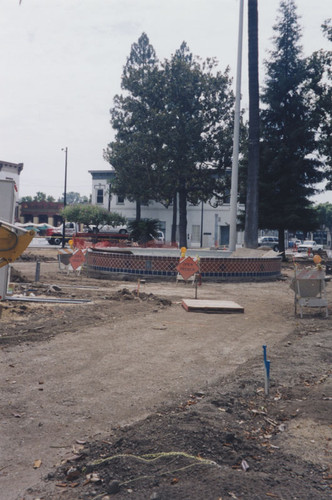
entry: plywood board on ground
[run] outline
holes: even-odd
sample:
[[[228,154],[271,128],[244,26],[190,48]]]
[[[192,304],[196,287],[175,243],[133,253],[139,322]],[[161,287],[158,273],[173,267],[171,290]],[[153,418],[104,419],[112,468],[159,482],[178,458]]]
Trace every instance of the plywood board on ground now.
[[[244,313],[244,308],[238,304],[232,301],[218,300],[209,300],[187,299],[182,299],[182,306],[189,312],[196,312],[219,313]]]

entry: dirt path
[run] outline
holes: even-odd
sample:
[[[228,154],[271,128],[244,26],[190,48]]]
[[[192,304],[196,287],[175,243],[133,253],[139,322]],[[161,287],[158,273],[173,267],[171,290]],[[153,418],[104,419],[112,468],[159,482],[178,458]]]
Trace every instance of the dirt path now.
[[[116,282],[108,283],[80,278],[81,290],[71,286],[71,295],[89,297],[93,300],[92,304],[74,306],[52,305],[26,306],[23,317],[17,304],[4,313],[0,328],[6,337],[12,327],[23,333],[20,343],[2,342],[0,373],[3,384],[0,398],[1,424],[0,496],[7,500],[36,498],[37,487],[29,492],[28,488],[41,482],[48,473],[53,474],[55,465],[78,449],[82,441],[107,440],[116,427],[141,421],[164,405],[178,404],[194,393],[205,393],[251,359],[261,355],[262,344],[267,344],[272,358],[272,371],[277,358],[277,348],[304,322],[294,318],[292,300],[289,282],[229,284],[205,284],[199,291],[201,298],[217,298],[236,301],[245,308],[245,314],[227,315],[188,313],[179,304],[182,297],[192,297],[192,287],[167,283],[146,284],[142,294],[167,297],[173,301],[169,306],[154,300],[127,299],[115,300],[114,293],[125,286],[130,290],[135,289],[135,284]],[[42,278],[60,284],[73,283],[73,279],[54,275],[52,270]],[[306,319],[306,325],[311,329],[320,328],[330,322],[318,316],[316,322]],[[74,498],[73,493],[54,493],[53,498]],[[21,270],[29,273],[27,264],[20,264]],[[35,460],[41,460],[41,467],[33,468]],[[84,286],[96,287],[88,291]],[[93,498],[94,493],[90,496],[76,498]]]

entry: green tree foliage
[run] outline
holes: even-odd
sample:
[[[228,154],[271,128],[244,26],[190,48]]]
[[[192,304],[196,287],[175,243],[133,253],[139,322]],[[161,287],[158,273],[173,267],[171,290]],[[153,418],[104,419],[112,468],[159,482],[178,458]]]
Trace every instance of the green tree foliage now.
[[[37,202],[46,201],[47,195],[45,193],[41,192],[37,192],[33,199],[33,201],[39,201]]]
[[[77,204],[73,205],[69,205],[64,208],[61,213],[65,220],[69,221],[83,224],[87,226],[94,226],[97,228],[101,228],[106,225],[109,225],[115,227],[126,223],[126,219],[119,214],[114,212],[110,212],[105,209],[94,205],[84,204]]]
[[[304,58],[299,44],[301,33],[298,21],[294,0],[287,0],[280,3],[280,17],[275,27],[274,48],[266,65],[266,81],[262,96],[264,107],[261,115],[262,131],[261,154],[259,227],[279,230],[279,248],[284,251],[284,230],[309,230],[316,228],[317,220],[309,198],[316,192],[316,184],[323,180],[324,173],[316,153],[317,149],[316,134],[319,121],[313,105],[312,94],[308,79],[307,62]]]
[[[332,18],[328,19],[323,23],[322,28],[327,38],[332,42]]]
[[[228,177],[224,175],[227,167],[231,167],[232,139],[232,111],[234,99],[230,87],[231,83],[227,69],[223,74],[216,71],[216,60],[207,60],[203,63],[191,54],[185,42],[177,52],[160,66],[146,35],[144,33],[133,47],[124,70],[122,85],[127,92],[126,96],[116,96],[115,105],[111,112],[111,122],[116,132],[115,142],[110,143],[105,153],[105,157],[115,169],[115,180],[111,188],[116,193],[141,203],[146,203],[150,200],[160,201],[167,206],[179,196],[180,230],[180,245],[186,246],[186,210],[187,202],[197,204],[201,201],[208,201],[215,195],[221,204],[225,191]]]
[[[81,196],[80,193],[71,191],[66,193],[66,204],[69,205],[81,203],[81,204],[90,202],[87,196]],[[62,202],[63,204],[64,198],[64,193],[61,198],[58,199],[58,202]]]
[[[154,238],[158,237],[159,220],[155,219],[142,219],[138,221],[136,220],[128,222],[128,230],[129,228],[131,238],[135,241],[141,243],[146,243]]]
[[[88,202],[88,198],[85,196],[81,196],[80,193],[71,191],[71,192],[66,193],[66,202],[68,205],[73,204],[82,203],[86,203]]]
[[[54,202],[56,201],[54,197],[51,195],[46,195],[45,193],[41,192],[37,192],[35,196],[34,197],[30,196],[26,196],[21,198],[20,201],[23,202],[30,202],[35,201],[42,202],[40,201]],[[67,204],[88,203],[89,201],[88,197],[86,196],[81,196],[80,193],[74,192],[70,192],[66,194],[66,200]],[[63,203],[64,199],[63,196],[60,198],[58,198],[57,202]]]
[[[136,219],[140,221],[140,208],[142,203],[147,204],[154,196],[154,187],[156,183],[154,172],[154,165],[156,158],[156,144],[158,144],[158,138],[154,131],[154,119],[155,111],[154,107],[157,100],[154,90],[156,86],[155,80],[158,73],[156,54],[147,36],[144,32],[137,42],[133,44],[122,75],[122,88],[126,91],[126,95],[114,96],[114,106],[111,110],[111,124],[116,133],[115,140],[109,144],[104,154],[105,159],[110,163],[115,170],[115,178],[111,185],[111,191],[128,199],[136,202]]]
[[[179,205],[180,246],[186,246],[187,220],[187,203],[197,204],[201,201],[210,201],[214,196],[218,203],[222,203],[229,187],[229,178],[226,174],[226,170],[231,167],[234,98],[231,90],[228,69],[223,73],[216,71],[217,60],[211,59],[202,62],[191,53],[184,41],[178,51],[163,65],[164,87],[164,125],[161,132],[163,136],[163,158],[157,169],[164,180],[165,193],[171,200],[178,193]]]
[[[325,203],[319,204],[315,206],[315,212],[316,210],[319,225],[321,229],[327,228],[332,235],[332,204],[327,202]]]
[[[332,50],[325,52],[325,66],[324,66],[327,83],[325,87],[323,102],[319,103],[324,111],[323,123],[322,130],[322,153],[326,156],[330,171],[332,170]],[[331,43],[332,41],[332,20],[328,19],[323,25],[324,32]],[[332,190],[332,179],[330,176],[328,188]]]
[[[314,95],[314,108],[320,122],[318,133],[318,143],[319,151],[324,158],[325,174],[328,181],[326,189],[332,189],[332,50],[328,51],[321,50],[314,53],[309,60],[308,70],[310,77],[310,82]],[[328,39],[332,42],[332,24],[331,20],[327,20],[322,26],[324,33]]]

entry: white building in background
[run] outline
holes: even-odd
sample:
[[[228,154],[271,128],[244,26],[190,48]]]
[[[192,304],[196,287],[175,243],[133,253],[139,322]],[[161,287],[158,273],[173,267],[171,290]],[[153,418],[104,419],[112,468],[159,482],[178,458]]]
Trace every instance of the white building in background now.
[[[18,217],[18,205],[17,205],[19,197],[20,174],[23,169],[23,163],[18,163],[18,164],[10,162],[2,161],[0,159],[0,180],[10,181],[14,181],[15,195],[15,221]]]
[[[16,187],[18,193],[19,189],[20,174],[23,169],[23,163],[17,163],[19,164],[3,161],[0,160],[0,179],[7,180],[14,180]]]
[[[188,203],[187,210],[187,248],[210,247],[228,245],[229,239],[230,207],[228,203],[216,208],[211,207],[210,203],[200,203],[197,207]],[[115,194],[109,194],[109,186],[111,181],[114,176],[114,171],[110,170],[89,170],[92,177],[92,203],[123,215],[128,220],[134,220],[136,213],[136,206],[135,202],[131,202],[126,199]],[[172,215],[173,216],[172,204],[166,209],[161,203],[153,202],[141,206],[141,218],[158,219],[160,222],[160,230],[164,232],[166,242],[171,242]],[[237,244],[242,245],[244,237],[242,232],[238,232],[237,237]]]

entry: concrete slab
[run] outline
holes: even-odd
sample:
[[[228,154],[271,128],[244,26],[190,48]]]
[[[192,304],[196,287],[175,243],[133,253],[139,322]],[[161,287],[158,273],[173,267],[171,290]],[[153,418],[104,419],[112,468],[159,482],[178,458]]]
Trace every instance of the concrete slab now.
[[[182,304],[183,308],[190,312],[195,312],[218,313],[244,313],[244,308],[238,304],[232,301],[218,300],[209,300],[187,299],[183,299]]]

